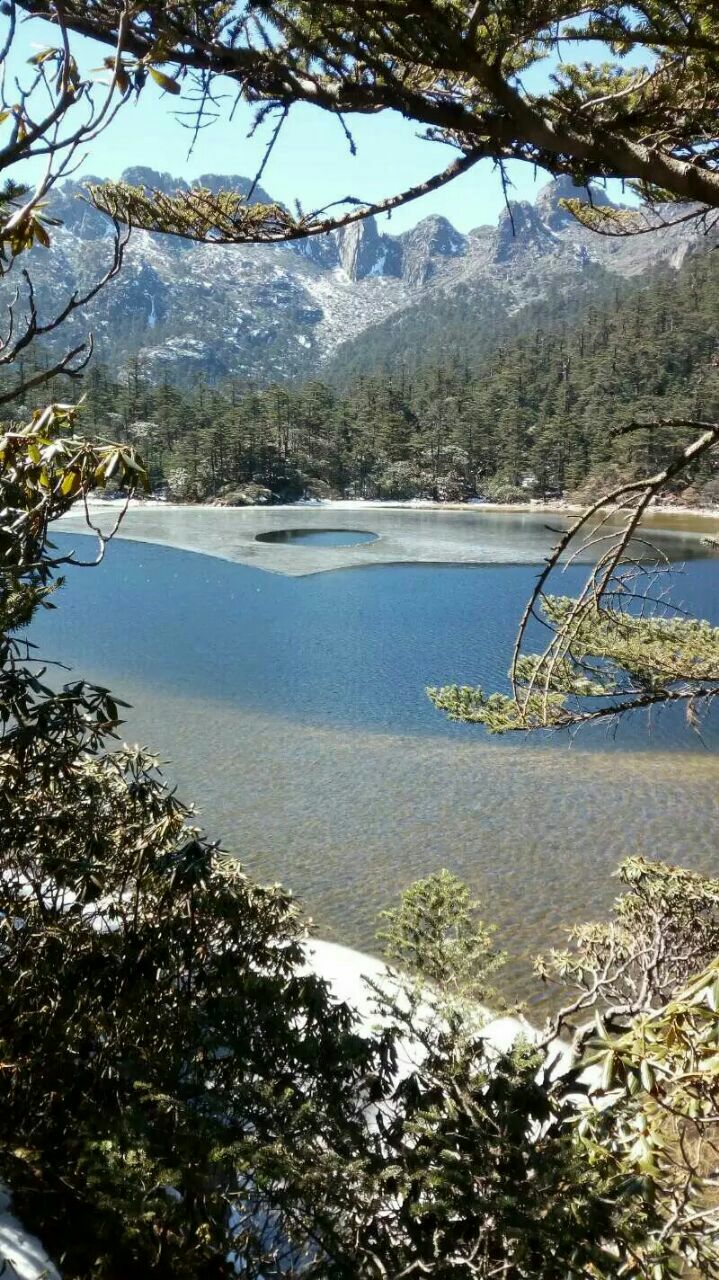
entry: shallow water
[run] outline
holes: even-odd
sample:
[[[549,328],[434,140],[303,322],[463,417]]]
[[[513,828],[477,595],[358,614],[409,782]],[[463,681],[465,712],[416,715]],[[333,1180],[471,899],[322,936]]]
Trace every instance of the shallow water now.
[[[201,800],[203,823],[260,878],[284,881],[300,896],[324,936],[371,950],[377,912],[415,878],[445,865],[464,877],[482,897],[513,960],[506,976],[511,989],[540,1000],[529,971],[531,955],[561,938],[562,926],[604,913],[617,889],[610,875],[620,858],[633,851],[718,871],[719,765],[716,729],[708,725],[704,744],[673,714],[646,724],[623,725],[615,740],[603,730],[580,734],[573,744],[559,737],[490,739],[478,728],[450,724],[430,707],[424,685],[455,680],[501,686],[519,613],[537,565],[371,565],[295,578],[166,548],[116,541],[99,570],[73,570],[57,611],[40,617],[33,631],[46,656],[61,658],[133,702],[125,732],[173,761],[169,772],[185,796]],[[690,559],[671,584],[674,597],[719,622],[719,560]],[[336,524],[336,514],[309,512],[316,526]],[[85,538],[60,541],[87,551]],[[511,544],[506,527],[491,536]],[[684,538],[684,555],[696,545]],[[456,522],[446,538],[457,539]]]

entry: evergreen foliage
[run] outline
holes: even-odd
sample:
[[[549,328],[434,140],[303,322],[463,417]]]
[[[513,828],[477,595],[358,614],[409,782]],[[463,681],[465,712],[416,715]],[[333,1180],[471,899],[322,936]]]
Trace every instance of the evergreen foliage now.
[[[612,707],[628,696],[637,708],[679,696],[696,700],[713,696],[719,685],[719,629],[700,619],[675,617],[640,617],[619,608],[596,608],[577,614],[575,599],[547,596],[541,601],[545,619],[558,634],[570,629],[571,639],[564,656],[520,655],[513,669],[519,697],[484,693],[481,689],[455,685],[427,691],[435,706],[453,719],[484,724],[492,732],[532,728],[572,726],[589,719],[610,716]],[[598,709],[593,709],[592,700],[598,700]]]
[[[492,931],[478,918],[479,902],[472,901],[468,889],[450,872],[443,870],[417,882],[406,891],[399,907],[381,913],[382,926],[378,934],[388,960],[406,973],[416,975],[424,985],[429,981],[444,997],[463,998],[483,1003],[496,1002],[497,994],[489,984],[490,975],[504,963],[504,956],[492,948]]]
[[[636,476],[665,464],[681,435],[661,426],[644,435],[617,433],[634,418],[719,416],[719,375],[716,300],[719,289],[719,265],[715,254],[693,255],[678,272],[662,268],[638,285],[617,287],[587,301],[562,297],[523,318],[524,336],[494,335],[494,351],[487,335],[473,338],[471,311],[462,314],[461,337],[452,330],[451,355],[437,364],[414,358],[397,367],[359,375],[342,385],[315,380],[298,386],[210,385],[199,379],[192,391],[145,377],[141,352],[118,377],[95,364],[86,376],[85,424],[90,429],[140,446],[154,487],[166,486],[179,500],[292,500],[301,496],[427,497],[455,502],[478,496],[493,500],[590,494],[614,475]],[[716,502],[719,489],[713,463],[708,459],[681,481],[686,500]],[[417,351],[433,350],[443,339],[441,315],[435,332],[429,319],[427,336]],[[30,358],[22,366],[25,380],[36,371]]]
[[[719,41],[719,19],[703,0],[647,0],[638,7],[600,0],[588,11],[583,0],[521,4],[511,0],[428,0],[417,7],[398,0],[353,0],[341,6],[316,0],[268,0],[219,4],[214,0],[168,9],[164,0],[152,0],[139,10],[118,7],[112,0],[66,0],[61,24],[110,45],[115,55],[107,61],[120,92],[142,91],[149,78],[173,95],[188,89],[200,129],[224,80],[248,99],[280,114],[274,137],[292,108],[301,102],[332,113],[397,111],[426,128],[430,138],[453,145],[459,156],[434,182],[447,181],[481,159],[520,159],[556,174],[569,173],[580,183],[610,175],[636,182],[650,199],[695,200],[710,208],[719,205],[716,122],[716,64]],[[50,12],[46,0],[24,0],[23,9],[43,15]],[[395,192],[378,207],[392,207],[418,192]],[[536,86],[536,70],[550,58],[553,72]],[[623,60],[634,49],[641,55],[638,68]],[[45,55],[62,62],[61,47]]]

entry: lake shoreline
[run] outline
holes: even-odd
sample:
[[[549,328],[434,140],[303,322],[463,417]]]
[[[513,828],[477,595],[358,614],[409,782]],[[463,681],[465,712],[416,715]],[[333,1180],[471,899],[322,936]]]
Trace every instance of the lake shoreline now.
[[[579,515],[588,508],[583,504],[562,500],[515,502],[497,502],[475,499],[463,503],[444,502],[427,499],[301,499],[287,503],[267,503],[232,505],[216,501],[198,503],[173,501],[151,497],[132,497],[128,509],[171,510],[207,509],[232,511],[325,510],[396,510],[489,512],[493,511],[520,514],[540,514]],[[699,507],[664,502],[651,504],[646,515],[687,517],[719,521],[719,506]],[[88,501],[89,510],[120,510],[125,504],[125,499],[92,497]],[[618,510],[617,504],[612,504],[609,510]]]

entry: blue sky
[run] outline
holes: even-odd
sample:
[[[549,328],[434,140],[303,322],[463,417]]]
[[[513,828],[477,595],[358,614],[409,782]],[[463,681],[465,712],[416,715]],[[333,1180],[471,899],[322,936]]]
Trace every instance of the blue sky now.
[[[392,112],[376,117],[346,117],[358,149],[353,158],[338,121],[309,107],[297,106],[288,118],[262,178],[262,185],[274,197],[291,206],[297,197],[307,211],[349,195],[371,202],[430,177],[457,156],[453,149],[423,140],[416,128]],[[160,100],[153,87],[153,103],[149,97],[126,109],[96,146],[85,170],[116,178],[128,165],[149,165],[191,180],[203,173],[232,173],[253,176],[262,160],[272,123],[252,138],[247,137],[253,118],[250,108],[238,109],[232,124],[220,120],[203,132],[188,157],[190,136],[173,115],[174,101]],[[445,187],[393,212],[387,229],[399,232],[432,213],[444,214],[463,232],[485,222],[494,223],[504,203],[500,181],[490,161]],[[531,199],[547,180],[545,173],[535,177],[529,165],[510,165],[514,198]]]
[[[393,112],[374,117],[346,117],[358,149],[353,158],[337,119],[302,105],[289,115],[263,176],[262,185],[275,198],[291,206],[297,198],[308,211],[349,195],[371,202],[429,178],[457,155],[450,147],[424,141],[416,127]],[[243,104],[236,110],[232,122],[222,118],[201,133],[191,155],[187,155],[192,136],[177,117],[178,101],[148,82],[138,102],[126,105],[106,132],[94,142],[78,173],[116,178],[130,165],[145,165],[191,180],[206,172],[253,176],[259,166],[273,125],[272,121],[249,139],[254,110]],[[494,223],[505,203],[499,176],[488,160],[443,188],[395,211],[385,229],[399,233],[430,214],[444,214],[463,232],[484,223]],[[44,45],[58,42],[51,25],[34,19],[23,26],[13,57],[13,71],[24,79],[27,58]],[[521,163],[510,163],[507,170],[513,185],[512,198],[533,200],[549,177]],[[86,40],[75,40],[72,45],[82,71],[100,66],[108,51]],[[611,195],[621,199],[620,184],[612,184]],[[227,115],[233,99],[228,92]]]

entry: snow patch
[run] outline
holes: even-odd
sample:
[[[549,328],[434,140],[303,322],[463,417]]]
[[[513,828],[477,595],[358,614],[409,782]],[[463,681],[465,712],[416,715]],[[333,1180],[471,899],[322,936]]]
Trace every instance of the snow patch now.
[[[153,328],[157,325],[157,320],[154,296],[149,291],[145,290],[145,297],[149,298],[150,306],[147,322],[149,327]]]
[[[373,265],[366,274],[369,277],[380,277],[384,275],[384,269],[387,259],[388,253],[387,249],[382,249]]]
[[[60,1273],[49,1258],[39,1240],[28,1232],[19,1220],[10,1210],[11,1198],[7,1189],[0,1184],[0,1273],[4,1280],[61,1280]]]

